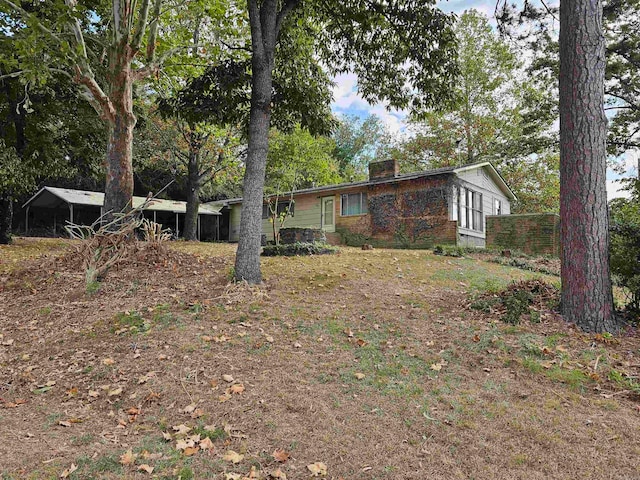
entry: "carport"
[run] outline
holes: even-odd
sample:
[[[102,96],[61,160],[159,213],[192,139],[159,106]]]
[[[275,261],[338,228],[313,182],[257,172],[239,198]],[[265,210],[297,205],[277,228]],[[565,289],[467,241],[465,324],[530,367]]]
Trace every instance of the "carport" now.
[[[25,231],[28,236],[30,226],[34,224],[52,226],[54,235],[59,226],[64,226],[65,222],[90,225],[103,215],[104,193],[45,186],[26,202],[23,206],[25,213]],[[143,215],[153,221],[173,230],[175,237],[179,237],[181,232],[181,225],[184,225],[184,216],[186,212],[186,202],[161,199],[155,199],[143,209]],[[219,208],[210,204],[201,204],[198,213],[198,239],[203,238],[213,240],[220,240],[220,213]],[[146,201],[145,197],[133,196],[133,208],[139,207]]]

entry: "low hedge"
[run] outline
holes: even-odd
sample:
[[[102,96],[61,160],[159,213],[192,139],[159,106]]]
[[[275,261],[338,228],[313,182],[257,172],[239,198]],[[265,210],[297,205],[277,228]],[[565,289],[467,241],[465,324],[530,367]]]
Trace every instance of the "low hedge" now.
[[[339,251],[337,247],[321,242],[306,243],[304,242],[298,242],[290,244],[270,245],[263,247],[262,256],[286,256],[309,255],[333,254]]]

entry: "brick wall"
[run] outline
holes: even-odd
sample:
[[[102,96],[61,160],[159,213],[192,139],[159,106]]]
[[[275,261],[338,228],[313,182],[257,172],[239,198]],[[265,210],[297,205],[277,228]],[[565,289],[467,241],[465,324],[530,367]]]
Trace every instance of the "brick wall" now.
[[[389,183],[370,185],[361,190],[366,191],[368,202],[368,215],[336,217],[336,232],[340,233],[345,243],[358,246],[366,243],[381,247],[406,248],[429,248],[436,244],[456,244],[457,236],[457,222],[449,220],[449,212],[448,205],[452,179],[448,174]]]
[[[556,214],[524,214],[520,215],[486,216],[486,248],[508,248],[520,250],[529,254],[546,254],[559,256],[560,248],[560,217]]]

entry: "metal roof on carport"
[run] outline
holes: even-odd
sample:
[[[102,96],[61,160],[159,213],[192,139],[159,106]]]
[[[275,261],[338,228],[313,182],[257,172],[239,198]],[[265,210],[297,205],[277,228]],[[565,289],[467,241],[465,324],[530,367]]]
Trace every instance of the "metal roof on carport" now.
[[[85,206],[102,207],[104,203],[104,193],[45,186],[24,204],[22,208],[29,207],[57,208],[64,204],[81,205]],[[186,202],[161,199],[153,199],[145,209],[151,211],[161,211],[186,214]],[[201,204],[198,213],[202,215],[221,215],[219,210],[223,207],[209,204]],[[133,207],[135,208],[141,205],[145,202],[146,198],[133,196]]]

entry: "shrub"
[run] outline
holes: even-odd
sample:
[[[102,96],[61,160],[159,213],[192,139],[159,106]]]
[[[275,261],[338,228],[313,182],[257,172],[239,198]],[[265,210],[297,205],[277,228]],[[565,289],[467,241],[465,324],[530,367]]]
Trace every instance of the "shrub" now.
[[[472,301],[470,308],[487,313],[495,312],[501,314],[501,320],[512,325],[519,324],[526,315],[532,323],[539,323],[541,319],[540,308],[558,309],[559,289],[540,280],[531,280],[513,283],[503,290],[497,293],[485,293]]]
[[[637,319],[640,314],[640,207],[636,200],[619,198],[610,201],[611,232],[610,255],[610,266],[613,279],[615,283],[624,288],[628,302],[625,309]]]
[[[452,245],[436,245],[433,249],[433,253],[437,255],[456,257],[463,257],[469,253],[477,253],[484,250],[484,249],[473,247],[468,247]]]
[[[306,243],[297,242],[292,244],[268,245],[263,248],[262,256],[286,256],[309,255],[333,254],[339,251],[337,247],[322,242]]]

